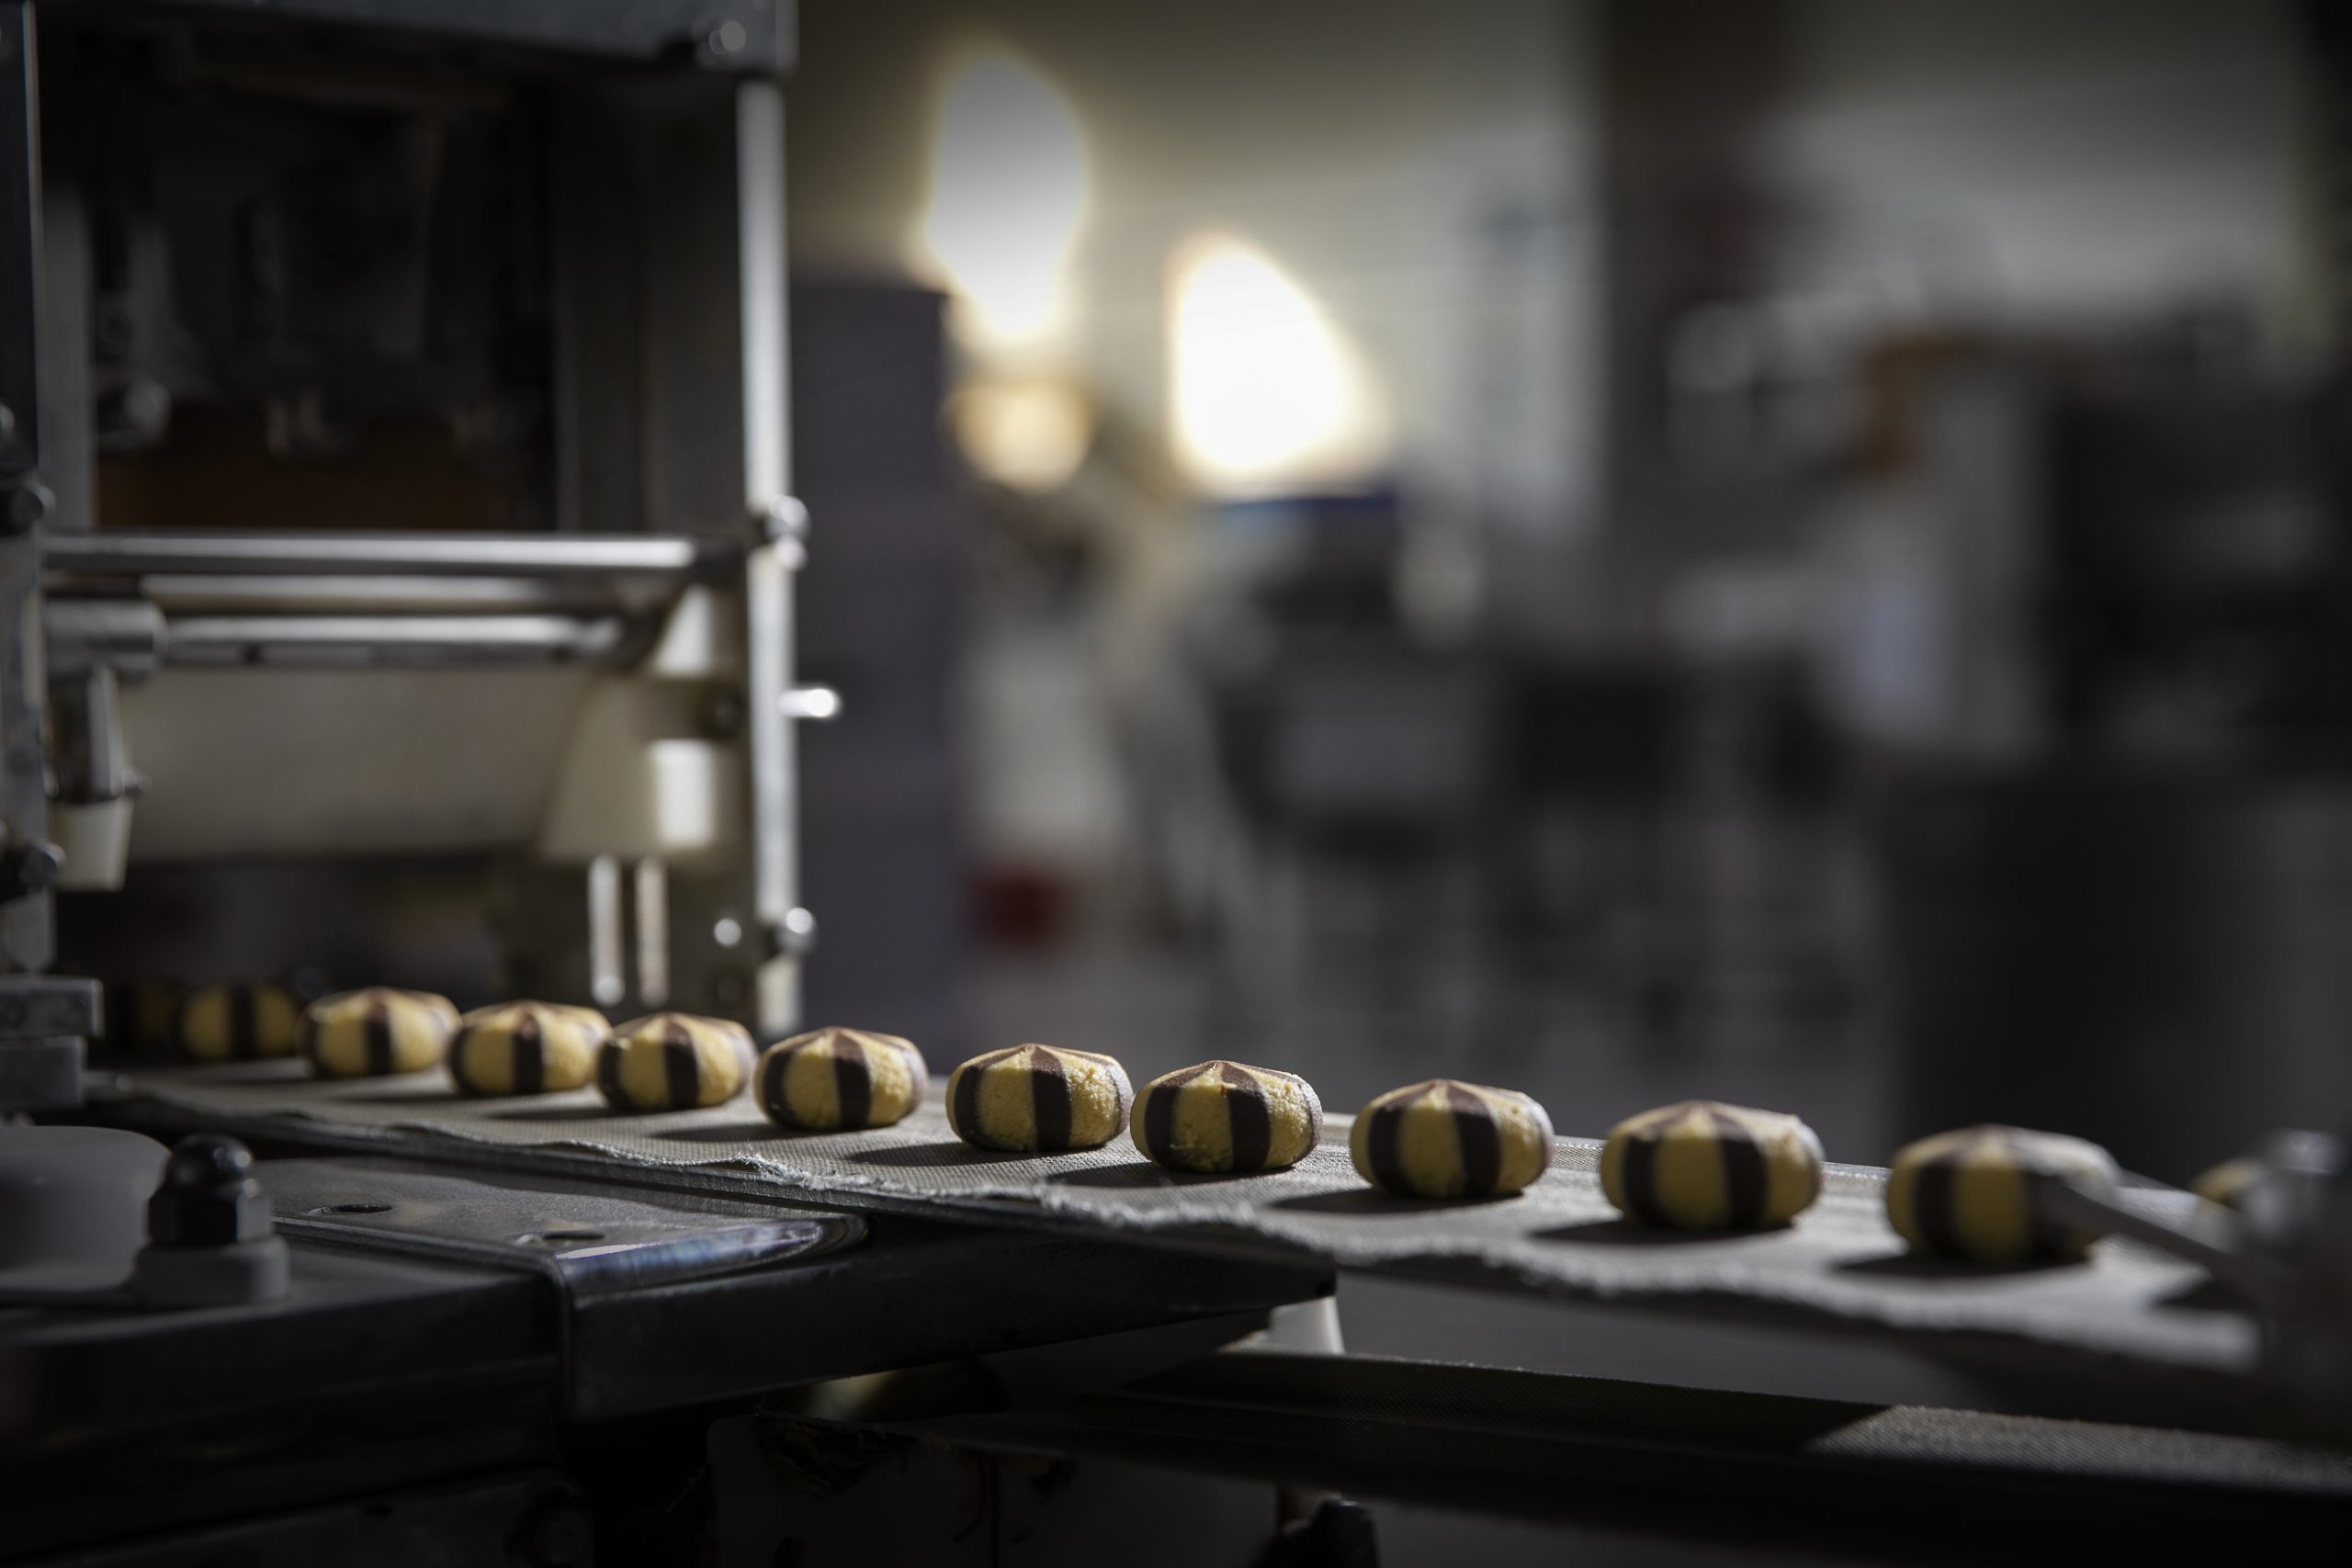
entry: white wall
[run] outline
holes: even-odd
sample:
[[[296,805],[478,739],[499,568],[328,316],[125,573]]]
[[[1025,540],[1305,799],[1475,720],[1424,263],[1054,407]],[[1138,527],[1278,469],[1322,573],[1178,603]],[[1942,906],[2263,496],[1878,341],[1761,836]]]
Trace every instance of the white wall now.
[[[1589,478],[1589,209],[1582,196],[1589,156],[1588,8],[1540,0],[1331,0],[1271,5],[1219,0],[1153,7],[1030,0],[893,6],[850,14],[838,0],[809,6],[800,85],[795,89],[796,257],[800,265],[897,268],[924,196],[939,86],[958,57],[989,41],[1011,47],[1069,96],[1087,141],[1096,201],[1074,258],[1082,316],[1073,344],[1078,370],[1121,420],[1161,433],[1165,415],[1164,280],[1170,252],[1201,230],[1230,230],[1262,248],[1322,303],[1369,363],[1394,419],[1399,468],[1422,491],[1449,501],[1484,490],[1496,503],[1557,517],[1578,504]]]
[[[1806,214],[1781,261],[1790,288],[1825,291],[1875,315],[1991,323],[2081,325],[2173,307],[2201,294],[2249,299],[2273,347],[2293,349],[2317,329],[2299,141],[2306,112],[2291,9],[2280,0],[1948,0],[1932,5],[1862,0],[1804,0],[1793,101],[1766,148],[1766,167]]]

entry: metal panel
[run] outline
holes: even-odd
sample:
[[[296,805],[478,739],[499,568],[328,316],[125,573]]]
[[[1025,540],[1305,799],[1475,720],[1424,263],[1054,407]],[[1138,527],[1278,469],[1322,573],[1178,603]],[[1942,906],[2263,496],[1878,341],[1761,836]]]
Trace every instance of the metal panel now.
[[[334,25],[648,62],[688,54],[707,69],[772,74],[790,68],[796,39],[797,8],[792,0],[145,0],[140,8],[152,15],[218,13],[231,17]],[[62,0],[70,11],[131,10],[118,0]]]
[[[96,980],[64,976],[26,976],[14,980],[0,995],[0,1040],[52,1036],[93,1036],[103,1032],[102,990]]]

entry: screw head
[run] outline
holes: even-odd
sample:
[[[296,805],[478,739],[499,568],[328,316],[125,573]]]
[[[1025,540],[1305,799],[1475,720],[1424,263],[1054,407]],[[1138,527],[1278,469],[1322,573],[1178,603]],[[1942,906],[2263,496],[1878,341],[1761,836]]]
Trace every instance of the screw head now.
[[[741,53],[749,43],[750,34],[741,20],[729,18],[702,29],[697,40],[697,54],[705,63],[714,63],[729,59]]]
[[[47,518],[53,508],[55,500],[53,493],[38,479],[28,477],[7,491],[4,506],[0,506],[0,520],[10,532],[26,532],[37,527]]]
[[[772,923],[766,932],[770,953],[776,956],[803,957],[813,949],[817,939],[817,922],[812,913],[805,908],[795,907],[780,919]]]
[[[64,858],[62,850],[55,844],[42,840],[12,844],[0,849],[0,899],[19,897],[53,889],[62,878]]]
[[[778,545],[805,538],[808,528],[808,514],[805,504],[795,497],[785,497],[754,518],[755,529],[763,543]]]

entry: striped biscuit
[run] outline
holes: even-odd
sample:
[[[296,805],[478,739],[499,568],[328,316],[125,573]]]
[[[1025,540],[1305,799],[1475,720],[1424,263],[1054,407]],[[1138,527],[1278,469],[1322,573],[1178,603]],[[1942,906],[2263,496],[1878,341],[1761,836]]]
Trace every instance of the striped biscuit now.
[[[1027,1044],[981,1055],[957,1066],[947,1082],[945,1097],[949,1125],[965,1142],[995,1150],[1051,1153],[1098,1147],[1114,1136],[1124,1123],[1132,1096],[1131,1083],[1122,1065],[1108,1055]]]
[[[1817,1136],[1795,1116],[1710,1101],[1688,1101],[1650,1111],[1623,1121],[1611,1130],[1602,1149],[1600,1171],[1604,1194],[1620,1212],[1640,1224],[1657,1228],[1717,1230],[1785,1224],[1814,1202],[1820,1190],[1823,1154]]]
[[[734,1021],[675,1012],[662,1012],[617,1026],[599,1045],[596,1068],[599,1091],[616,1111],[642,1113],[715,1106],[732,1099],[749,1079],[756,1052],[748,1030]]]
[[[1319,1140],[1323,1115],[1318,1097],[1306,1080],[1288,1073],[1215,1059],[1152,1080],[1136,1099],[1132,1119],[1132,1136],[1137,1149],[1159,1164],[1185,1172],[1242,1174],[1287,1168],[1306,1156]]]
[[[804,1033],[772,1045],[762,1058],[755,1080],[756,1098],[763,1112],[779,1125],[798,1130],[854,1130],[892,1125],[907,1117],[929,1091],[929,1069],[919,1049],[904,1038],[844,1028],[826,1028]]]
[[[1386,1092],[1369,1102],[1355,1119],[1350,1147],[1357,1171],[1370,1184],[1399,1197],[1438,1199],[1488,1198],[1517,1193],[1543,1175],[1551,1159],[1553,1129],[1545,1110],[1525,1093],[1434,1078]]]
[[[272,985],[228,985],[205,987],[189,996],[180,1010],[175,1032],[183,1052],[201,1062],[296,1055],[302,1048],[305,1035],[301,1005],[292,992]]]
[[[517,1001],[480,1009],[462,1016],[447,1057],[451,1076],[463,1092],[485,1096],[526,1095],[582,1088],[594,1078],[598,1047],[611,1028],[603,1015],[587,1008],[532,1001]]]
[[[2191,1190],[2207,1202],[2233,1210],[2242,1209],[2256,1183],[2267,1174],[2264,1162],[2253,1156],[2242,1156],[2226,1161],[2205,1171],[2192,1182]]]
[[[460,1018],[455,1005],[435,994],[378,987],[338,994],[312,1003],[306,1012],[306,1052],[319,1076],[330,1077],[378,1077],[424,1070],[443,1061]]]
[[[2109,1197],[2118,1184],[2117,1167],[2105,1150],[2082,1139],[1990,1124],[1949,1132],[1910,1144],[1895,1155],[1884,1195],[1889,1223],[1915,1250],[1941,1257],[1987,1263],[2018,1263],[2034,1259],[2074,1259],[2082,1258],[2097,1235],[2059,1220],[2049,1213],[2047,1194],[2063,1182]]]

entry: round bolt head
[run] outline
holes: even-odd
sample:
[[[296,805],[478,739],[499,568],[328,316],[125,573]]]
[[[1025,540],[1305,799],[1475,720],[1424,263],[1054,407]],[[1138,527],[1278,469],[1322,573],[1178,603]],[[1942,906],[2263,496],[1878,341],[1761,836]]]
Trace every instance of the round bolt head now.
[[[0,852],[0,885],[15,889],[6,896],[18,897],[52,889],[61,881],[64,857],[61,847],[43,840],[11,846]]]
[[[805,537],[808,527],[808,514],[805,504],[797,498],[786,496],[755,518],[756,532],[764,543],[779,545]]]
[[[718,62],[730,58],[741,52],[750,41],[748,30],[740,20],[730,18],[706,28],[699,37],[698,51],[704,62]]]
[[[54,494],[38,479],[27,478],[17,484],[6,492],[5,507],[0,507],[0,518],[10,531],[22,532],[37,527],[50,515],[54,504]]]
[[[175,1145],[165,1167],[163,1185],[169,1190],[199,1190],[236,1187],[251,1176],[254,1162],[252,1153],[241,1141],[224,1134],[198,1134],[184,1137]]]
[[[220,1247],[263,1239],[273,1234],[274,1226],[266,1193],[252,1174],[254,1161],[250,1150],[238,1140],[220,1134],[193,1134],[180,1141],[166,1163],[162,1182],[148,1206],[150,1245],[164,1247]]]

